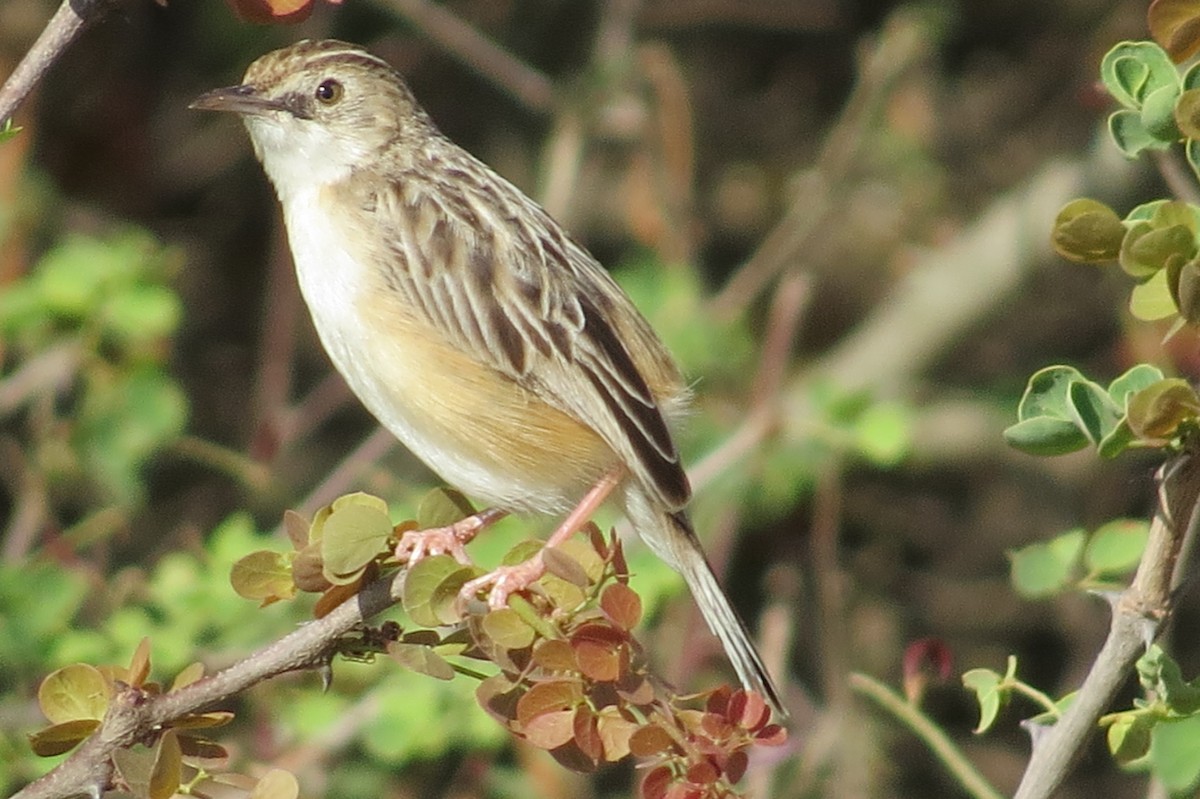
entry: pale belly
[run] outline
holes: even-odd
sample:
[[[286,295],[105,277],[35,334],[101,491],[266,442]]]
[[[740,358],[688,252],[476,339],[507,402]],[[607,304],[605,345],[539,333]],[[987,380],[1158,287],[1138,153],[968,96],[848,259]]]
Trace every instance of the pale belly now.
[[[457,350],[364,275],[362,269],[336,243],[331,231],[289,224],[289,234],[301,288],[321,340],[335,366],[364,405],[401,442],[449,484],[480,501],[514,511],[565,512],[618,461],[610,448],[589,428],[492,369],[484,367]]]

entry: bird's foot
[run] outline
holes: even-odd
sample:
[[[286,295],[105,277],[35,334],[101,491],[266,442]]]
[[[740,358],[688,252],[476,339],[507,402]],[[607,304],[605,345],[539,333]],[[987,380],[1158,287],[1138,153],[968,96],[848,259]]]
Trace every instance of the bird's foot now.
[[[442,554],[449,554],[462,564],[470,566],[471,562],[464,548],[479,532],[504,516],[504,512],[494,509],[486,509],[447,526],[405,532],[396,547],[395,557],[410,568],[424,558]]]
[[[481,590],[488,588],[487,604],[489,608],[494,610],[506,607],[510,596],[524,590],[545,574],[546,568],[540,552],[536,555],[523,563],[511,566],[502,566],[464,584],[459,593],[458,604],[460,611],[465,611],[469,603],[475,600]]]

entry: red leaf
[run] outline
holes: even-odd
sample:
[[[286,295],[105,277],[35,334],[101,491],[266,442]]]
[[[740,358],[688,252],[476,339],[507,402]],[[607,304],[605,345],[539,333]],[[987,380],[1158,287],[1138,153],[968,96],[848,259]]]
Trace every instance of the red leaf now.
[[[770,724],[755,734],[755,742],[760,745],[765,746],[779,746],[785,743],[788,737],[786,729],[780,725],[776,724]]]
[[[313,0],[227,0],[236,15],[244,21],[261,24],[301,22],[312,13]]]
[[[533,662],[545,670],[555,672],[571,672],[578,671],[578,665],[573,648],[568,642],[560,639],[548,639],[540,642],[535,646],[532,655]]]
[[[576,708],[573,719],[574,740],[581,753],[591,760],[593,766],[600,761],[603,756],[604,750],[603,743],[599,733],[597,716],[588,705],[582,704]]]
[[[657,724],[651,724],[640,728],[633,733],[629,740],[629,747],[632,754],[637,757],[644,758],[660,754],[673,749],[675,745],[675,741],[665,729]]]
[[[691,765],[688,769],[686,775],[687,780],[698,785],[710,785],[720,779],[721,775],[720,769],[712,762],[706,759]]]
[[[630,753],[629,739],[639,728],[638,723],[622,716],[616,708],[610,707],[604,709],[599,713],[597,721],[597,731],[603,745],[603,756],[606,761],[613,762],[620,760]]]
[[[580,670],[588,678],[601,682],[615,681],[623,675],[628,665],[628,649],[624,646],[625,638],[622,632],[603,624],[593,623],[582,626],[572,634],[571,641]]]
[[[642,799],[665,799],[666,793],[673,780],[673,775],[669,767],[663,765],[655,768],[648,772],[642,781],[639,791]]]
[[[582,699],[579,683],[562,680],[537,683],[517,701],[516,718],[521,727],[526,727],[534,719],[541,715],[568,710],[573,711]]]
[[[482,708],[505,727],[511,727],[517,716],[517,706],[522,694],[520,687],[515,685],[502,675],[495,675],[484,680],[476,689],[476,699]]]
[[[550,750],[560,747],[573,739],[574,733],[573,721],[575,714],[574,710],[549,711],[538,714],[521,723],[521,727],[518,731],[529,743],[541,749]]]
[[[612,583],[605,588],[600,599],[600,608],[613,624],[624,631],[632,630],[640,621],[642,613],[642,605],[639,595],[626,585],[619,583]]]
[[[744,776],[748,763],[748,756],[744,750],[738,750],[730,755],[727,759],[724,765],[724,770],[727,780],[731,783],[737,783]]]
[[[727,716],[731,723],[741,728],[752,732],[762,728],[770,719],[771,712],[762,697],[756,693],[738,689],[730,700]]]

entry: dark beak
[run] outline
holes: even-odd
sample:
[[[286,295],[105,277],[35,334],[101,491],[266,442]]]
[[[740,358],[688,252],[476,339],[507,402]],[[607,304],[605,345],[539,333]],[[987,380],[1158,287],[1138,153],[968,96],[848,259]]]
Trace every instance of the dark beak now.
[[[239,85],[212,90],[201,95],[189,104],[189,109],[223,111],[247,115],[259,115],[272,111],[289,111],[287,107],[279,101],[261,96],[252,85]]]

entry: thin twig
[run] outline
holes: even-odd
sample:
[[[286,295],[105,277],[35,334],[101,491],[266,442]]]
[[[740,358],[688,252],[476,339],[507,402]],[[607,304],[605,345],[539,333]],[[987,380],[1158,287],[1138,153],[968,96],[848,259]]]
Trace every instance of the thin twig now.
[[[129,747],[168,722],[213,706],[269,678],[292,671],[317,667],[325,663],[335,642],[358,624],[386,609],[399,600],[405,572],[401,571],[368,585],[356,596],[344,602],[327,615],[303,626],[281,639],[266,646],[230,667],[179,690],[159,695],[148,695],[139,690],[126,689],[115,696],[99,729],[59,766],[15,794],[11,799],[50,799],[83,794],[98,796],[109,781],[111,757],[116,750]]]
[[[1054,725],[1037,736],[1031,758],[1014,799],[1044,799],[1054,794],[1064,780],[1119,689],[1129,679],[1133,665],[1161,630],[1174,605],[1172,588],[1185,538],[1195,535],[1194,529],[1200,521],[1200,456],[1189,451],[1160,469],[1159,506],[1153,521],[1147,546],[1132,583],[1115,601],[1109,633],[1092,667],[1072,702]]]
[[[861,673],[852,673],[849,678],[849,684],[852,689],[874,701],[923,740],[938,759],[964,790],[977,799],[1002,799],[1002,795],[991,785],[937,725],[922,713],[918,707],[906,701],[889,687],[869,676]]]
[[[61,4],[33,45],[0,89],[0,122],[11,118],[20,104],[69,46],[87,26],[104,16],[115,4],[114,0],[64,0]]]
[[[502,48],[470,25],[443,7],[424,0],[380,0],[381,3],[403,17],[410,24],[451,55],[506,92],[532,111],[545,114],[552,111],[555,103],[554,85],[549,78]]]

